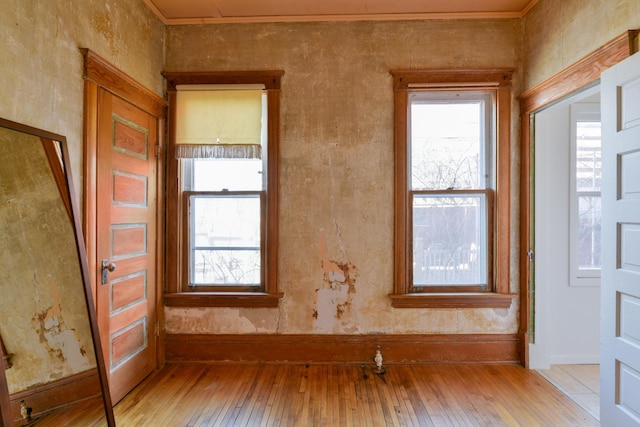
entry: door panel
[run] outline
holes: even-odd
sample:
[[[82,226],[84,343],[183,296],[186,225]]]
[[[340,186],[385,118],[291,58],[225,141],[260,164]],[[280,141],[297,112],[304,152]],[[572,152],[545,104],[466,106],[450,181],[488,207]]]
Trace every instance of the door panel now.
[[[603,238],[602,309],[601,390],[601,425],[623,426],[640,425],[640,165],[640,55],[636,54],[602,74],[603,164],[603,209],[602,234]]]
[[[156,317],[155,309],[156,237],[156,162],[155,149],[157,138],[157,123],[154,117],[104,90],[100,90],[99,97],[100,108],[97,171],[97,261],[99,266],[104,261],[115,264],[115,270],[106,272],[106,283],[99,285],[98,300],[98,316],[101,322],[101,336],[110,377],[112,400],[116,403],[156,367],[155,331]]]

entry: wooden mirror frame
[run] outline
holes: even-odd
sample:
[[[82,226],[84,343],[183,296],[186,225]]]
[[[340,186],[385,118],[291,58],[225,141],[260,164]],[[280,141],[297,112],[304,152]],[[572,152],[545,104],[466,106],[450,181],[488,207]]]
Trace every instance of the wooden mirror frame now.
[[[42,140],[43,144],[57,142],[61,152],[61,170],[51,169],[54,175],[71,220],[82,279],[84,294],[94,349],[97,368],[106,420],[108,426],[116,426],[115,422],[103,354],[99,334],[95,309],[92,294],[86,251],[82,234],[82,228],[72,179],[66,140],[64,136],[56,134],[8,120],[0,118],[0,127],[35,136]],[[2,426],[13,426],[15,422],[12,412],[8,386],[4,366],[0,371],[0,421]],[[46,150],[50,164],[52,164],[51,150]],[[4,352],[1,348],[0,353]]]

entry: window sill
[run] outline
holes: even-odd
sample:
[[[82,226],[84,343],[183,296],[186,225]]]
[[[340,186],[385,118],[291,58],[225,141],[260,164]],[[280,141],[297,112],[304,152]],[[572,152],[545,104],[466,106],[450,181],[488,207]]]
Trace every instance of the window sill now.
[[[429,294],[412,294],[391,294],[392,306],[396,308],[510,308],[512,301],[519,296],[514,294],[484,293],[463,293]]]
[[[174,307],[269,307],[277,307],[281,298],[283,298],[284,293],[243,293],[221,292],[188,292],[183,293],[164,293],[164,302],[165,306]]]

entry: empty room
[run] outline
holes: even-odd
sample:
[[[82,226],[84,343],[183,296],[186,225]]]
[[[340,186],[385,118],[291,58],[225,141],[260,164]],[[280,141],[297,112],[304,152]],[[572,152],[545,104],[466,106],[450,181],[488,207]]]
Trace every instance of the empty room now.
[[[47,0],[4,0],[0,21],[0,287],[1,419],[4,426],[251,426],[255,425],[596,426],[640,425],[640,65],[638,50],[640,3],[627,0],[327,0]]]

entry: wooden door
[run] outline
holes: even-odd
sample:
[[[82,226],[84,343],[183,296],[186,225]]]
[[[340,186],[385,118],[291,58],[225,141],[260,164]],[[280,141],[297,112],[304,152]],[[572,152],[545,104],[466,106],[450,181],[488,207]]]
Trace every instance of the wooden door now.
[[[602,160],[603,179],[602,194],[602,268],[601,389],[601,425],[606,426],[640,426],[640,55],[636,54],[602,73]]]
[[[96,221],[96,260],[98,276],[97,311],[113,403],[117,402],[151,372],[156,368],[156,314],[155,310],[157,201],[156,170],[157,118],[101,88],[98,93],[98,111]]]

